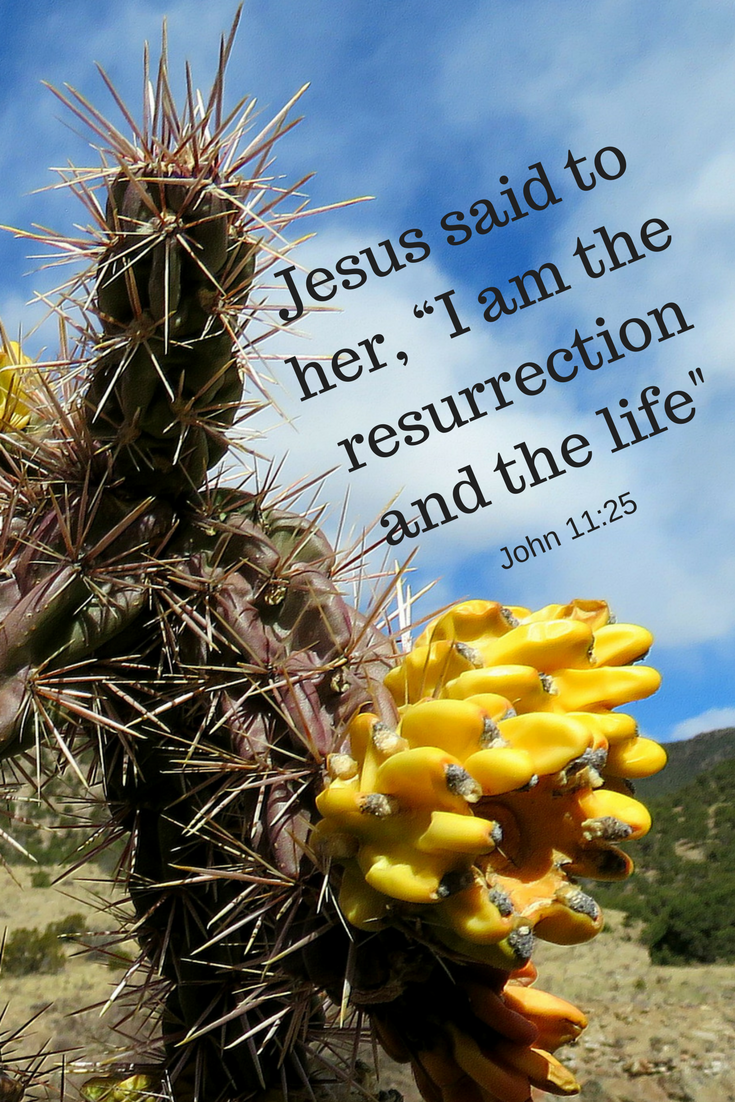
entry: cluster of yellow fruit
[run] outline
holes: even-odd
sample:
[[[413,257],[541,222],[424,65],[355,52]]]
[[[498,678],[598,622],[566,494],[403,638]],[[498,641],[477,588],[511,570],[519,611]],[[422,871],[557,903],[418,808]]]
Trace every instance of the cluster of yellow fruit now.
[[[392,1059],[411,1064],[415,1080],[426,1102],[528,1102],[532,1086],[557,1095],[572,1095],[580,1089],[572,1073],[551,1053],[563,1044],[575,1041],[587,1024],[586,1016],[569,1002],[530,986],[537,975],[531,964],[508,979],[507,974],[472,972],[472,978],[458,974],[454,994],[445,987],[441,1006],[429,991],[423,993],[423,1006],[383,1008],[371,1015],[375,1033]],[[423,1019],[421,1032],[412,1029],[410,1039],[406,1037],[404,1020],[407,1010],[413,1011],[410,1017]]]
[[[660,685],[657,671],[634,663],[648,651],[652,635],[639,626],[613,623],[604,601],[576,601],[535,611],[476,600],[457,605],[433,622],[385,679],[398,707],[399,721],[394,731],[367,712],[356,716],[349,729],[348,753],[334,754],[329,762],[330,780],[316,802],[322,818],[313,834],[317,850],[343,865],[339,905],[351,924],[366,931],[409,921],[420,924],[421,935],[450,957],[498,970],[511,983],[480,985],[470,997],[474,1012],[502,1037],[489,1055],[467,1034],[448,1024],[448,1064],[436,1074],[410,1053],[421,1091],[429,1102],[446,1102],[468,1077],[492,1098],[526,1099],[530,1082],[557,1093],[574,1093],[578,1085],[548,1052],[577,1034],[584,1017],[570,1005],[527,986],[534,937],[565,945],[586,941],[602,929],[600,907],[577,884],[578,878],[619,879],[629,875],[633,864],[617,843],[644,835],[651,825],[647,810],[631,796],[629,780],[656,773],[666,761],[662,747],[638,735],[635,719],[612,709],[651,694]],[[531,1021],[540,1032],[533,1042],[503,1030],[501,1022],[511,1010]],[[519,1081],[498,1088],[498,1067]]]
[[[80,1093],[85,1102],[155,1102],[163,1097],[160,1092],[160,1082],[153,1076],[139,1073],[126,1076],[114,1074],[94,1077],[86,1081],[80,1088]]]
[[[29,357],[25,356],[21,351],[20,345],[16,342],[5,340],[0,347],[0,431],[19,430],[26,428],[31,417],[31,411],[28,401],[28,396],[24,391],[21,380],[21,374],[24,367],[32,362]]]

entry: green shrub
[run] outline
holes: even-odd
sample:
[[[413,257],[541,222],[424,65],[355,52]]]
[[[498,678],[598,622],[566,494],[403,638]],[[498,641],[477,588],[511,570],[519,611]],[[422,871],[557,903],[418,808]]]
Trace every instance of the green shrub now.
[[[639,871],[630,881],[595,886],[594,893],[603,906],[623,909],[631,923],[642,923],[642,939],[654,964],[675,965],[735,962],[735,924],[732,920],[732,902],[735,897],[735,805],[730,796],[735,779],[735,759],[730,759],[698,775],[689,785],[650,801],[654,827],[649,835],[626,846]]]
[[[7,939],[3,955],[2,967],[5,974],[11,976],[19,976],[34,973],[56,973],[63,969],[65,962],[65,955],[57,937],[51,933],[22,927],[15,930]]]
[[[12,932],[6,940],[2,960],[2,972],[10,976],[20,976],[35,973],[58,973],[65,967],[66,957],[60,938],[84,930],[85,926],[83,916],[78,913],[49,924],[43,931],[33,928],[20,927]]]

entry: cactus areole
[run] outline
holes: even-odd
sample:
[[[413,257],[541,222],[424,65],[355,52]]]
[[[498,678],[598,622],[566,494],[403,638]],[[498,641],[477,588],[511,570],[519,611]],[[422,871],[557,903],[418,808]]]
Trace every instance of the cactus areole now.
[[[190,92],[180,114],[168,88],[165,49],[139,126],[121,103],[125,135],[71,91],[65,101],[105,147],[97,180],[84,168],[66,174],[68,184],[86,204],[93,224],[84,242],[51,236],[48,243],[89,265],[59,292],[57,309],[79,335],[51,365],[35,364],[5,339],[0,369],[1,612],[0,749],[9,775],[65,768],[103,786],[108,837],[127,837],[122,870],[135,914],[122,934],[136,938],[149,981],[130,985],[129,997],[159,1008],[160,1064],[92,1077],[81,1090],[87,1100],[173,1098],[176,1102],[371,1097],[378,1088],[357,1059],[356,1036],[373,1034],[393,1060],[410,1064],[425,1102],[526,1102],[532,1086],[564,1095],[579,1087],[552,1051],[577,1037],[586,1020],[574,1006],[532,987],[535,937],[572,945],[601,929],[600,910],[576,879],[625,877],[631,864],[619,843],[646,832],[649,817],[628,791],[628,780],[660,769],[664,756],[617,707],[656,690],[656,672],[634,663],[651,644],[644,629],[613,623],[603,601],[575,601],[534,612],[473,600],[445,612],[404,655],[342,596],[343,565],[311,519],[286,508],[294,496],[249,477],[237,487],[212,471],[236,440],[260,382],[245,333],[247,322],[267,336],[268,307],[257,301],[272,264],[284,263],[283,232],[300,201],[267,176],[273,142],[290,126],[285,110],[264,128],[246,101],[224,114],[222,87],[231,34],[210,96]],[[20,1098],[11,1067],[3,1076]]]

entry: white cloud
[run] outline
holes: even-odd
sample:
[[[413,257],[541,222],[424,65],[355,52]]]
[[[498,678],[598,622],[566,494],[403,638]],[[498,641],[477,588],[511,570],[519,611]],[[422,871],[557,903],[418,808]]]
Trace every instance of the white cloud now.
[[[673,729],[667,741],[675,742],[691,738],[700,733],[731,727],[735,727],[735,707],[711,708],[699,715],[680,722]]]

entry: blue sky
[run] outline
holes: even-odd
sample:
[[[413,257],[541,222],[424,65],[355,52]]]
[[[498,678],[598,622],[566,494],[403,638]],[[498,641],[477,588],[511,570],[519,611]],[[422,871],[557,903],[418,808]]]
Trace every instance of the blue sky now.
[[[375,200],[324,215],[309,227],[318,234],[292,255],[302,269],[333,268],[338,259],[420,228],[432,251],[427,258],[352,291],[340,288],[326,310],[309,314],[273,345],[274,353],[304,362],[382,333],[387,366],[303,403],[291,368],[279,361],[277,399],[292,423],[265,414],[259,451],[286,457],[284,480],[313,475],[341,464],[323,492],[335,519],[349,490],[348,523],[358,531],[394,504],[411,514],[411,502],[435,491],[450,495],[459,470],[469,465],[492,504],[395,547],[399,559],[417,547],[412,589],[440,579],[420,610],[472,595],[532,606],[583,596],[605,596],[620,619],[645,623],[657,637],[651,661],[665,674],[662,691],[636,710],[647,733],[665,739],[735,722],[735,496],[730,473],[733,467],[735,242],[735,10],[729,2],[670,3],[487,0],[462,4],[317,0],[249,0],[229,68],[230,98],[252,94],[273,113],[307,81],[311,86],[298,107],[306,119],[282,144],[276,166],[289,180],[316,171],[308,189],[315,206],[367,194]],[[72,84],[112,114],[113,110],[93,63],[100,62],[135,109],[139,110],[142,41],[159,42],[161,17],[167,16],[173,70],[180,74],[188,57],[201,87],[211,79],[220,32],[235,14],[233,2],[97,4],[68,0],[62,5],[0,5],[1,221],[25,227],[36,222],[67,229],[84,217],[71,196],[58,191],[30,194],[52,181],[47,166],[95,158],[54,97],[39,83]],[[447,433],[383,459],[371,454],[366,467],[350,473],[339,441],[382,424],[395,426],[401,415],[528,362],[544,363],[549,353],[597,330],[598,316],[616,337],[621,324],[675,300],[693,329],[590,371],[531,396],[510,387],[513,405]],[[439,222],[483,199],[500,202],[503,186],[518,194],[540,161],[560,202],[453,247]],[[557,450],[570,433],[586,437],[593,456],[587,465],[513,495],[495,469],[499,455],[519,458],[518,443]],[[51,277],[26,259],[28,245],[7,235],[0,242],[0,314],[11,333],[30,330],[41,314],[25,304]],[[555,262],[571,289],[491,323],[477,297],[489,285],[512,291],[511,278],[547,262]],[[658,415],[669,430],[615,453],[597,409],[638,409],[643,388],[659,387]],[[574,245],[599,242],[598,227],[631,233],[646,258],[594,279],[585,274]],[[598,149],[622,150],[626,172],[583,192],[564,168],[570,150],[589,170]],[[413,307],[449,290],[470,332],[452,340],[444,309],[417,321]],[[555,530],[562,545],[505,571],[503,551]],[[622,493],[636,501],[637,511],[573,541],[569,517],[585,530],[584,510],[599,522]],[[673,391],[689,392],[696,413],[686,425],[665,420],[663,401]],[[639,228],[654,219],[666,224],[672,240],[666,250],[642,249]],[[27,344],[33,354],[56,339],[48,323]],[[602,167],[615,176],[615,155],[607,154]],[[700,368],[704,379],[694,387],[688,373]]]

